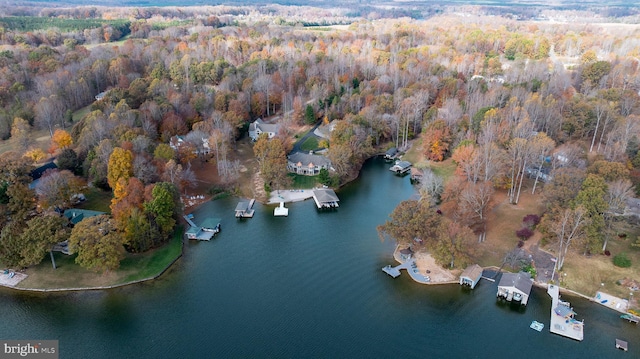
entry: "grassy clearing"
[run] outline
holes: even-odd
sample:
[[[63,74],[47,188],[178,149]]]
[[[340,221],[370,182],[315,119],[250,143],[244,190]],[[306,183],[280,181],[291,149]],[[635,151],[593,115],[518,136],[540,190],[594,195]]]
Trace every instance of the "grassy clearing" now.
[[[442,162],[430,162],[428,167],[437,175],[442,178],[445,183],[451,178],[452,178],[456,170],[457,166],[450,157]]]
[[[110,206],[113,193],[106,191],[93,187],[87,189],[84,194],[85,194],[86,200],[78,205],[77,208],[91,210],[100,211],[110,213]]]
[[[30,134],[31,140],[31,147],[35,148],[39,148],[46,152],[50,145],[50,134],[48,130],[32,130]],[[0,141],[0,153],[3,153],[16,150],[15,143],[10,139]]]
[[[131,254],[121,262],[121,268],[118,270],[124,273],[130,273],[117,283],[126,283],[156,276],[160,273],[182,253],[182,237],[183,229],[180,227],[175,233],[173,238],[169,243],[162,247],[154,250],[148,253],[138,254]]]
[[[602,291],[623,298],[628,298],[630,291],[627,287],[618,284],[618,281],[626,278],[631,279],[640,280],[640,248],[632,246],[633,241],[640,233],[640,228],[628,226],[626,231],[627,235],[626,239],[616,238],[609,242],[607,248],[611,252],[611,256],[599,255],[593,255],[590,257],[583,256],[577,253],[573,253],[567,257],[563,270],[567,275],[563,276],[563,283],[566,287],[584,294],[592,296],[597,291]],[[631,267],[627,268],[622,268],[618,267],[613,264],[613,257],[621,253],[625,253],[632,263]],[[635,295],[640,297],[640,292]],[[640,298],[633,298],[636,300]]]
[[[495,206],[489,215],[487,230],[486,241],[480,244],[477,256],[478,263],[482,266],[501,266],[506,253],[517,247],[518,239],[514,232],[522,227],[522,218],[528,214],[541,214],[543,209],[543,204],[540,195],[531,195],[525,188],[521,194],[520,200],[517,205],[509,204],[507,195],[505,190],[496,191],[494,195]]]
[[[420,167],[426,165],[427,161],[424,159],[424,155],[422,153],[422,138],[418,138],[412,141],[412,145],[406,153],[402,155],[402,160],[409,161],[415,166]]]
[[[75,123],[79,121],[87,114],[91,111],[91,106],[93,105],[88,105],[72,113],[72,119],[73,123]]]
[[[292,189],[309,189],[318,186],[317,178],[314,176],[307,176],[290,173],[289,172],[288,177],[292,179]]]
[[[306,152],[310,151],[315,150],[319,147],[318,140],[316,137],[310,136],[301,144],[300,148],[301,150]]]
[[[126,258],[122,261],[119,270],[102,274],[84,269],[75,263],[75,255],[68,256],[58,252],[53,253],[58,268],[54,270],[48,255],[38,266],[27,269],[28,277],[17,285],[21,288],[54,289],[59,288],[89,288],[101,286],[109,286],[127,283],[157,276],[162,271],[180,255],[182,250],[182,228],[180,228],[169,243],[164,246],[142,254],[127,254]]]

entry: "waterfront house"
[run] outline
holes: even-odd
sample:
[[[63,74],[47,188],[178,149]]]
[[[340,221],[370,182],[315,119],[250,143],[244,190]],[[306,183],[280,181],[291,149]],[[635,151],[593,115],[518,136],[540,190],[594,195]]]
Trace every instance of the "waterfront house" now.
[[[404,174],[408,172],[411,169],[412,165],[410,162],[406,161],[395,161],[397,162],[393,166],[389,168],[389,170],[396,173],[397,174]]]
[[[311,153],[295,152],[287,156],[287,170],[293,173],[310,176],[318,175],[321,169],[329,170],[331,167],[331,162],[327,157]]]
[[[503,273],[498,286],[497,298],[502,298],[508,301],[514,301],[519,302],[523,305],[526,305],[529,298],[533,282],[533,281],[529,274],[524,272],[520,272],[518,273]]]
[[[257,141],[258,137],[263,133],[267,133],[269,139],[273,138],[277,134],[279,130],[279,125],[275,124],[269,124],[265,123],[262,119],[259,118],[253,122],[249,126],[249,136],[252,141]]]
[[[468,267],[464,270],[460,276],[460,285],[467,285],[473,290],[477,284],[480,280],[482,276],[483,270],[484,269],[477,264],[475,264]]]
[[[68,219],[71,225],[75,225],[84,219],[87,218],[104,214],[106,214],[105,212],[89,210],[72,208],[64,211],[63,215]]]

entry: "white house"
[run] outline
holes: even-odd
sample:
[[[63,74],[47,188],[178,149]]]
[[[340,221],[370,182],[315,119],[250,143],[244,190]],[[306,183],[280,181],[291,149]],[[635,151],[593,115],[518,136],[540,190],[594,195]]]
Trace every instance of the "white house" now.
[[[262,133],[267,133],[269,139],[273,138],[277,134],[279,130],[279,125],[275,124],[268,124],[261,120],[262,119],[258,119],[249,125],[249,137],[255,142]]]

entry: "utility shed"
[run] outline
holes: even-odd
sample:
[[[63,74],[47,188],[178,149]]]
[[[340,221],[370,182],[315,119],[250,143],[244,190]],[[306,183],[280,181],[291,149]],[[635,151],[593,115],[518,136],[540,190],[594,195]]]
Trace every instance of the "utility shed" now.
[[[529,298],[533,282],[529,274],[524,272],[517,273],[503,273],[498,286],[497,298],[502,298],[508,301],[514,301],[519,302],[523,305],[526,305]]]
[[[484,269],[477,264],[475,264],[468,267],[464,270],[460,276],[460,285],[467,285],[473,290],[477,284],[480,280],[482,276],[483,270]]]

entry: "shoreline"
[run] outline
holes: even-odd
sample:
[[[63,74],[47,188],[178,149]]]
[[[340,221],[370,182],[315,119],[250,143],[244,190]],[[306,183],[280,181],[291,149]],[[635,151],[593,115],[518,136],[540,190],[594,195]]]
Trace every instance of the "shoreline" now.
[[[442,277],[442,272],[447,272],[451,276],[459,276],[462,271],[458,270],[453,271],[437,266],[437,271],[434,275],[434,272],[428,273],[432,280],[428,281],[423,281],[418,279],[414,274],[407,270],[407,273],[412,280],[418,284],[433,285],[460,284],[458,280],[434,280],[434,278]],[[560,293],[578,297],[589,301],[595,304],[599,304],[618,313],[625,314],[629,311],[624,311],[611,306],[605,305],[599,302],[595,298],[576,291],[558,286]],[[533,280],[533,286],[543,289],[548,289],[550,283]],[[399,251],[399,246],[396,246],[393,253],[393,256],[397,263],[403,264],[405,261],[400,258]],[[414,258],[417,264],[419,271],[423,273],[428,268],[424,268],[424,259]],[[500,268],[495,266],[482,267],[483,269],[494,269],[499,272]],[[430,255],[422,253],[421,255],[433,259]],[[620,300],[625,300],[622,298],[618,298],[611,295],[607,295],[610,297],[616,298]],[[483,276],[481,279],[492,281]],[[452,272],[460,272],[456,274]]]

